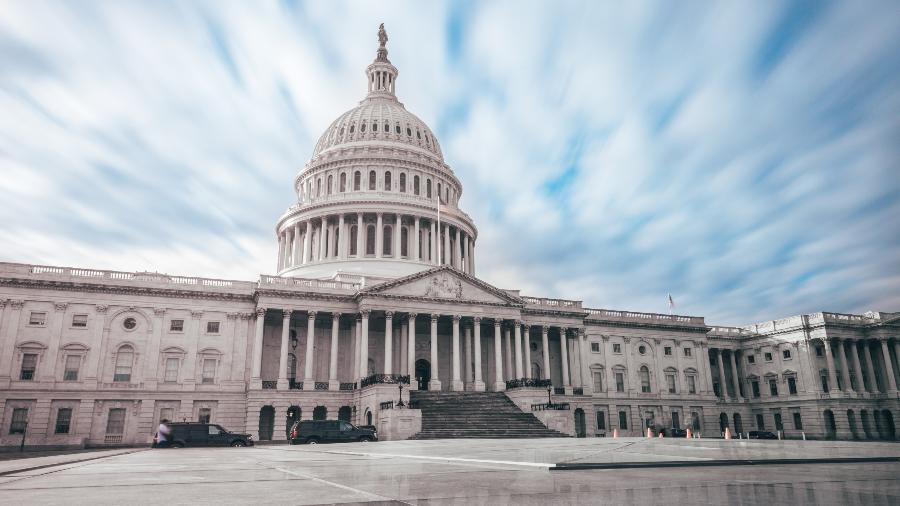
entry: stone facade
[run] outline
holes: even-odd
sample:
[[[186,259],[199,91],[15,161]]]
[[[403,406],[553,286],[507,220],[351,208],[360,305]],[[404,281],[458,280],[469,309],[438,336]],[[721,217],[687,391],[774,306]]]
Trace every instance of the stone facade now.
[[[445,161],[434,133],[395,98],[397,69],[388,61],[383,30],[376,59],[367,70],[368,94],[359,106],[339,117],[320,138],[312,158],[293,182],[299,201],[277,220],[278,275],[243,281],[5,263],[0,264],[0,446],[36,446],[148,444],[160,419],[209,420],[263,439],[284,440],[291,420],[336,417],[378,427],[387,438],[405,438],[422,425],[416,410],[392,413],[401,394],[407,403],[409,388],[454,391],[503,391],[524,410],[539,409],[549,399],[570,409],[535,412],[543,422],[561,431],[582,436],[643,435],[647,427],[693,427],[696,432],[717,437],[728,425],[733,431],[780,430],[786,437],[895,438],[894,418],[900,411],[897,386],[900,363],[900,312],[853,315],[816,313],[740,328],[707,326],[705,318],[585,308],[580,301],[531,297],[489,285],[475,277],[476,226],[457,206],[463,187]]]

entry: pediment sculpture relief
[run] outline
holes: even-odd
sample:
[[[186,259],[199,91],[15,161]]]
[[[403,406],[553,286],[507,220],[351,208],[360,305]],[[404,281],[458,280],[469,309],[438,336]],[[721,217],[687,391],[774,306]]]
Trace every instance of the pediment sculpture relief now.
[[[427,297],[452,298],[462,299],[462,284],[460,280],[448,275],[444,272],[431,278],[424,295]]]

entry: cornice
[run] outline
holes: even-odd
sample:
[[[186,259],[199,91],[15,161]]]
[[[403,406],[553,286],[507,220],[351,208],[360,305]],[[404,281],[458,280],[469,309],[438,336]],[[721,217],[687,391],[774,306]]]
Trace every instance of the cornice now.
[[[371,198],[359,198],[361,199],[336,200],[307,203],[301,208],[290,208],[281,215],[276,223],[276,232],[282,228],[289,219],[300,216],[299,220],[315,219],[339,213],[333,211],[309,215],[323,209],[331,209],[346,206],[350,208],[345,214],[364,213],[373,213],[378,212],[390,214],[397,212],[391,209],[390,206],[398,206],[404,210],[415,209],[422,212],[422,216],[430,219],[437,214],[434,205],[422,203],[414,200],[406,201],[402,199],[390,200]],[[455,226],[464,226],[470,229],[470,233],[477,239],[478,231],[472,218],[457,208],[452,208],[459,212],[448,212],[445,205],[442,214],[442,222],[451,224]],[[379,206],[378,211],[362,211],[358,210],[358,205],[372,205]],[[358,193],[365,195],[367,193],[362,191]],[[344,192],[349,194],[354,192]]]
[[[344,295],[303,291],[303,292],[283,290],[267,288],[260,288],[255,291],[256,296],[255,299],[258,303],[260,297],[265,296],[271,296],[292,299],[308,299],[354,303],[354,294],[350,294]]]
[[[583,312],[567,312],[562,310],[542,309],[528,308],[523,310],[523,315],[546,316],[554,316],[579,319],[580,320],[585,321],[589,313]]]
[[[707,334],[711,329],[711,327],[705,326],[683,326],[637,322],[626,322],[614,320],[604,320],[593,317],[584,321],[584,325],[602,325],[623,327],[632,328],[642,328],[662,330],[667,330],[685,332]]]
[[[254,294],[247,294],[228,292],[220,292],[184,290],[169,288],[157,288],[142,286],[103,285],[92,283],[87,283],[38,279],[8,278],[0,278],[0,286],[8,286],[17,288],[36,289],[48,289],[64,291],[72,291],[96,293],[106,293],[116,295],[132,295],[165,297],[172,298],[225,300],[243,302],[254,302]]]

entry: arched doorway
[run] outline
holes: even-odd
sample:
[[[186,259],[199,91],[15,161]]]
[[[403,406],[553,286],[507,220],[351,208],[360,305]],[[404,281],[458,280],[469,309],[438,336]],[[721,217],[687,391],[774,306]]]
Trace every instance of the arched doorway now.
[[[259,436],[260,440],[272,440],[274,429],[274,421],[275,411],[273,406],[264,406],[260,409],[259,424]]]
[[[864,435],[868,440],[873,438],[870,416],[868,410],[860,410],[860,417]]]
[[[349,422],[351,422],[352,410],[350,406],[342,406],[338,412],[338,420]]]
[[[855,415],[853,409],[848,409],[846,414],[847,414],[849,430],[853,439],[857,439],[859,438],[857,430],[857,425]]]
[[[372,420],[373,422],[373,417],[371,411],[367,409],[365,413],[365,423],[370,426],[373,425]]]
[[[733,416],[735,432],[739,434],[743,433],[742,420],[742,416],[738,413],[734,413]]]
[[[425,359],[420,359],[415,361],[415,373],[419,390],[428,390],[431,377],[431,371],[430,362]]]
[[[577,408],[574,413],[576,438],[577,437],[581,438],[586,437],[586,433],[585,414],[581,408]]]
[[[720,413],[719,421],[720,425],[720,432],[724,434],[725,430],[729,425],[729,420],[727,414],[723,412],[724,413]]]
[[[290,433],[293,426],[296,421],[300,420],[301,416],[301,408],[298,406],[290,406],[287,411],[285,428],[287,437],[290,438]]]
[[[313,411],[313,420],[319,421],[320,420],[327,420],[327,408],[324,406],[316,406]]]
[[[829,439],[834,439],[836,436],[836,424],[833,412],[830,410],[825,410],[823,413],[825,425],[825,437]]]
[[[883,410],[883,423],[887,439],[892,440],[896,439],[896,430],[892,414],[889,410]]]

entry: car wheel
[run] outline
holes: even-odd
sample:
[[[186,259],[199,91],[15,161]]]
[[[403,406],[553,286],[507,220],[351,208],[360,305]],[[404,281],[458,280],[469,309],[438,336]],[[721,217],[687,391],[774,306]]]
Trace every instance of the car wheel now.
[[[311,438],[307,440],[307,444],[316,445],[314,444],[319,444],[319,440],[316,438]]]
[[[238,440],[231,443],[231,447],[244,447],[247,445],[242,441]]]
[[[372,441],[371,438],[367,437],[361,437],[358,442],[367,443]]]
[[[180,448],[184,448],[184,445],[181,443],[174,443],[169,446],[172,448],[178,449]]]

